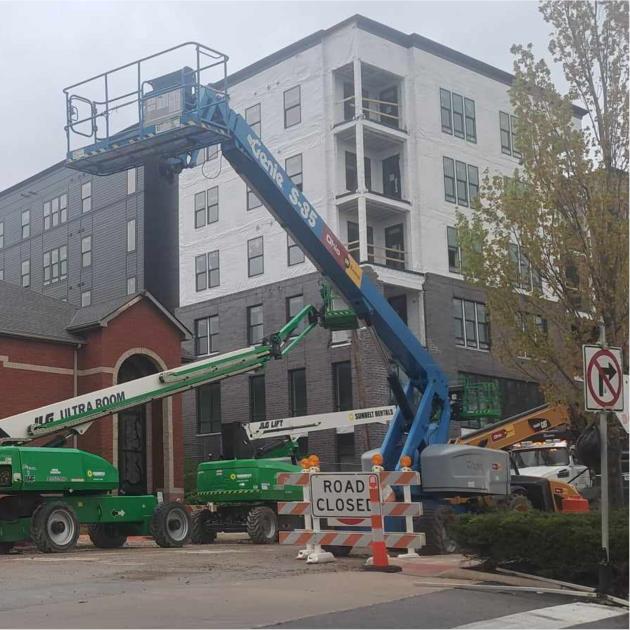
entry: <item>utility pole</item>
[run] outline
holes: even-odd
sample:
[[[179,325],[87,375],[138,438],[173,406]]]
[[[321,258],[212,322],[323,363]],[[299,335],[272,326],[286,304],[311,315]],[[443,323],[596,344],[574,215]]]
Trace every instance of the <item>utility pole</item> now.
[[[599,581],[598,588],[600,595],[607,594],[610,586],[611,576],[609,548],[609,483],[608,462],[607,425],[607,412],[602,410],[599,414],[600,460],[600,474],[601,532],[601,557],[599,569]],[[607,347],[605,326],[603,322],[600,325],[600,332],[599,343],[602,348]]]

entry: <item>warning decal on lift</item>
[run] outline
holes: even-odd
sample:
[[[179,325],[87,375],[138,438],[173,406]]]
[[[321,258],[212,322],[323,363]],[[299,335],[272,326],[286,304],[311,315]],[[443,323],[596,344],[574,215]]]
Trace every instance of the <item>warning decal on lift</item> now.
[[[356,286],[361,286],[362,269],[352,256],[349,253],[346,248],[326,225],[323,226],[323,241],[326,247],[335,258],[338,265],[344,269],[347,274]]]

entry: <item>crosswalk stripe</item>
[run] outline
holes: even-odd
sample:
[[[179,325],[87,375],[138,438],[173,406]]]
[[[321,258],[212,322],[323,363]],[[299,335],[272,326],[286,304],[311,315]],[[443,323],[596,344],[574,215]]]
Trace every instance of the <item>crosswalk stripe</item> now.
[[[530,628],[543,629],[567,628],[571,626],[597,621],[625,614],[626,610],[621,608],[592,603],[579,602],[531,610],[459,626],[456,628],[521,629]]]

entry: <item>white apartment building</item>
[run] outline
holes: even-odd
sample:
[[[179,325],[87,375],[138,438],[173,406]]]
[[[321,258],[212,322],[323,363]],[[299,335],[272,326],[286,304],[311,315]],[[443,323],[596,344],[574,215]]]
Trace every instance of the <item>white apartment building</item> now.
[[[467,211],[485,170],[510,176],[518,165],[519,155],[512,141],[513,120],[508,92],[512,75],[415,34],[407,35],[361,16],[354,16],[324,31],[320,31],[230,76],[228,86],[232,107],[241,112],[333,230],[362,264],[371,266],[394,307],[441,364],[452,382],[468,378],[500,379],[507,414],[538,402],[537,388],[506,369],[492,356],[491,333],[482,293],[463,283],[455,226],[457,211]],[[214,147],[201,165],[180,174],[179,209],[180,318],[195,330],[194,355],[237,348],[275,330],[302,304],[317,298],[318,273]],[[359,396],[361,367],[378,359],[355,356],[349,335],[328,336],[322,330],[312,345],[282,366],[273,365],[260,383],[246,377],[232,379],[185,406],[188,414],[187,451],[196,457],[192,444],[219,431],[222,422],[330,411],[351,406],[386,403],[386,387],[369,385],[367,395]],[[337,463],[351,460],[349,438],[338,437],[336,450],[329,458]]]

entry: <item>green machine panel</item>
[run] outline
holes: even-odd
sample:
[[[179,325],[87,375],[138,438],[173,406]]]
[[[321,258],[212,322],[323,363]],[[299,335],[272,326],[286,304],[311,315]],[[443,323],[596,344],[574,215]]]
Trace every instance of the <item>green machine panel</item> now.
[[[6,493],[21,492],[74,492],[79,493],[112,490],[118,488],[118,471],[113,465],[99,456],[75,449],[64,448],[22,447],[0,447],[0,489]]]
[[[300,472],[301,468],[285,460],[271,459],[243,459],[241,460],[228,460],[213,462],[206,462],[199,464],[197,475],[197,493],[200,498],[208,502],[276,501],[302,500],[302,487],[287,486],[281,489],[276,489],[276,473],[281,472]]]

